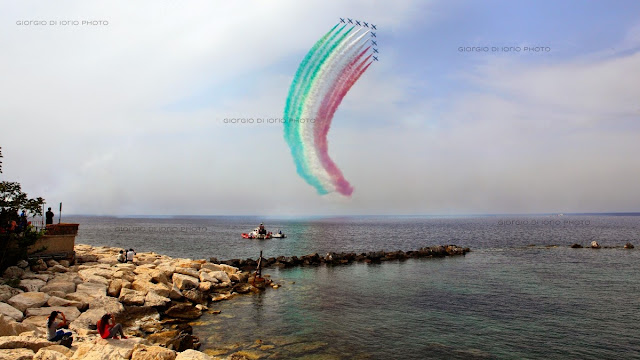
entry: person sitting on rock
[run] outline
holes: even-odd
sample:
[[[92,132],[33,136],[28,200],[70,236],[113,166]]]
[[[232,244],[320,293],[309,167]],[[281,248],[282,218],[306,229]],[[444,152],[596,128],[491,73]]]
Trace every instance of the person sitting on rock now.
[[[129,261],[132,262],[134,261],[134,255],[136,254],[134,250],[131,247],[126,253],[126,261],[129,262]]]
[[[120,250],[119,255],[117,257],[117,261],[121,263],[125,263],[127,260],[126,261],[126,256],[124,252],[124,250]]]
[[[48,318],[47,322],[48,336],[48,340],[53,342],[62,340],[65,337],[73,334],[60,329],[58,328],[67,328],[68,326],[66,319],[63,313],[56,311],[52,311]],[[62,322],[55,322],[60,314]]]
[[[97,328],[99,333],[103,339],[120,339],[127,339],[123,332],[121,323],[115,323],[114,315],[107,313],[97,322]]]

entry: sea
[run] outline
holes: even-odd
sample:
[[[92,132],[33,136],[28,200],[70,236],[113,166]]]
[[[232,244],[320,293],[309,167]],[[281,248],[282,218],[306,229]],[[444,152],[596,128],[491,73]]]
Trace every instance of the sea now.
[[[297,256],[316,253],[415,250],[425,246],[453,244],[470,248],[471,252],[464,256],[330,266],[326,265],[264,270],[281,287],[212,304],[211,309],[220,311],[219,315],[207,313],[190,325],[202,342],[201,349],[211,355],[225,357],[238,352],[255,359],[640,359],[640,249],[622,249],[627,241],[640,247],[640,216],[636,214],[551,214],[531,216],[363,216],[287,218],[240,216],[113,217],[67,216],[62,221],[80,223],[77,243],[112,246],[196,259],[257,258],[261,250],[264,257]],[[283,239],[257,240],[242,239],[240,233],[253,230],[262,221],[270,232],[281,230],[288,236]],[[596,240],[603,248],[594,250],[587,246]],[[575,242],[585,248],[569,248]]]

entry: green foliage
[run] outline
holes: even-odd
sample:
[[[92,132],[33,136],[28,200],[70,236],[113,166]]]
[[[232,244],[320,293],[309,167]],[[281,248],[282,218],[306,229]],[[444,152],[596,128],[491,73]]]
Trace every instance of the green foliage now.
[[[28,254],[28,248],[34,244],[43,235],[43,231],[37,231],[31,226],[21,226],[21,221],[19,212],[24,211],[29,216],[42,215],[42,207],[44,203],[44,199],[40,197],[33,199],[29,198],[26,193],[23,192],[19,183],[3,181],[0,184],[0,271],[22,259],[26,259]]]

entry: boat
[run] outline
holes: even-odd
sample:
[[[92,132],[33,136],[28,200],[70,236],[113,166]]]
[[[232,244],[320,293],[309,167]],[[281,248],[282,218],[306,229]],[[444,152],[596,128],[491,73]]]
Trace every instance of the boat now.
[[[286,238],[286,235],[284,233],[280,232],[276,233],[271,234],[271,237],[274,238]]]
[[[243,233],[241,234],[242,238],[249,239],[271,239],[273,234],[270,232],[265,233],[267,234],[260,234],[258,228],[257,228],[252,231],[248,233]]]

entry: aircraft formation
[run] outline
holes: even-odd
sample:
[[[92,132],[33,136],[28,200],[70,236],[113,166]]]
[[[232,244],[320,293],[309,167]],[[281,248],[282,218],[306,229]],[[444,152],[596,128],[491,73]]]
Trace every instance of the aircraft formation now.
[[[370,29],[371,42],[372,48],[374,53],[379,53],[378,49],[374,47],[377,46],[377,41],[372,38],[377,38],[376,32],[372,31],[377,29],[376,24],[372,24],[362,21],[356,20],[349,18],[340,18],[340,23],[351,24],[357,26],[364,27]],[[377,56],[372,56],[374,61],[379,61]]]

